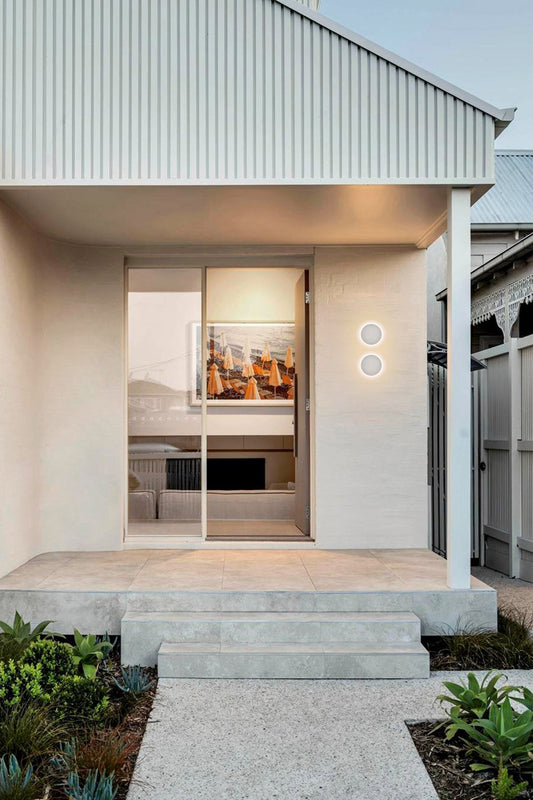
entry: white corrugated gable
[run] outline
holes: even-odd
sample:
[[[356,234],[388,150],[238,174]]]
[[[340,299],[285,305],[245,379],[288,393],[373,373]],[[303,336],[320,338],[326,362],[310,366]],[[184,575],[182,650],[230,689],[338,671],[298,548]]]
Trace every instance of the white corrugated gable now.
[[[2,183],[99,182],[167,183],[186,182],[328,182],[332,183],[443,182],[486,183],[492,181],[495,116],[486,108],[430,82],[421,71],[417,74],[368,47],[293,0],[172,0],[131,0],[127,3],[67,0],[0,0],[3,17],[1,75],[1,179]]]

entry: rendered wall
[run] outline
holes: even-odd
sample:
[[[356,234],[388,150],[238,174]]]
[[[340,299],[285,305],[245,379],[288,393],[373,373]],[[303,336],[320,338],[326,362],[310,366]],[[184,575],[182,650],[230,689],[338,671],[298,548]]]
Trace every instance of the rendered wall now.
[[[47,242],[40,259],[40,366],[41,404],[40,517],[43,542],[48,550],[95,550],[118,549],[122,543],[123,517],[125,406],[124,381],[124,283],[123,254],[111,248],[84,247]]]
[[[0,487],[0,575],[5,574],[39,553],[57,550],[119,549],[122,541],[124,464],[123,423],[124,417],[123,256],[119,251],[57,243],[39,235],[5,205],[0,202]]]
[[[426,427],[427,421],[426,348],[426,252],[404,247],[317,248],[315,263],[315,401],[316,525],[318,546],[337,548],[402,548],[427,546],[427,480]],[[373,349],[382,355],[386,366],[382,375],[372,380],[362,375],[358,366],[360,358],[368,349],[359,340],[359,329],[367,320],[381,323],[385,333],[384,341]]]
[[[37,293],[36,238],[20,218],[0,202],[0,484],[1,488],[0,517],[0,575],[17,567],[40,551],[40,541],[37,523],[38,512],[37,489],[38,484],[37,467],[38,447],[35,415],[38,393],[36,362],[37,337],[36,299]]]

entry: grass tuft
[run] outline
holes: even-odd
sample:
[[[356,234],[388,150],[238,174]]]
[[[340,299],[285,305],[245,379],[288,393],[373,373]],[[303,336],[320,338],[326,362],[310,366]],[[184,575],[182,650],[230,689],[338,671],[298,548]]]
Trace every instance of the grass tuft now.
[[[459,628],[440,638],[437,643],[430,644],[432,659],[432,670],[510,669],[533,669],[533,639],[531,633],[533,629],[533,614],[511,606],[504,606],[498,610],[498,631],[490,631],[473,627]]]

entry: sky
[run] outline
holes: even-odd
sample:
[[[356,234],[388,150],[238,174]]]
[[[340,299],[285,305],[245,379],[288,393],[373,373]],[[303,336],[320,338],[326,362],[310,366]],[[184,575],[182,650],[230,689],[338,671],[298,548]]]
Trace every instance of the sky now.
[[[515,120],[497,140],[497,149],[533,149],[533,0],[409,0],[321,0],[320,12],[326,16],[480,98],[500,108],[517,107]]]

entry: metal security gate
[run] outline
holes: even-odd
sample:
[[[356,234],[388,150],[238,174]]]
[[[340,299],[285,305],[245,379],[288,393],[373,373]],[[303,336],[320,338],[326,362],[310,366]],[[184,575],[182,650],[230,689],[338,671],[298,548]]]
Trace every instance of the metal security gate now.
[[[428,363],[428,382],[429,394],[428,415],[428,482],[430,497],[429,507],[432,548],[438,555],[446,556],[446,386],[447,370],[443,367]],[[472,505],[471,532],[471,558],[477,561],[480,557],[482,492],[479,466],[480,462],[480,432],[479,381],[483,371],[472,373]]]

